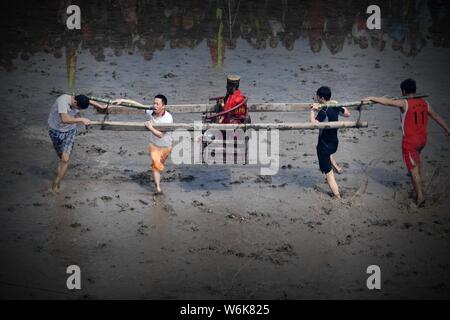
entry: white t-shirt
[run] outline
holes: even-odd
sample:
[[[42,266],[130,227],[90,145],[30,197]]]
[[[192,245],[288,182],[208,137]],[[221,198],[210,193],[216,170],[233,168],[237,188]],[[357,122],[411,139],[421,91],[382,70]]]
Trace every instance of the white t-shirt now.
[[[171,132],[165,132],[163,137],[161,138],[160,138],[156,136],[151,132],[150,133],[150,142],[159,147],[168,147],[172,146],[172,137]],[[149,120],[152,120],[154,124],[166,124],[173,123],[173,118],[171,114],[167,111],[165,111],[163,115],[160,117],[154,116],[153,111],[154,110],[146,110],[146,112],[149,118]]]
[[[63,132],[67,132],[78,127],[76,123],[72,124],[67,124],[63,123],[61,119],[60,114],[65,113],[73,117],[78,114],[79,110],[71,108],[71,100],[72,96],[64,94],[57,98],[51,109],[48,120],[48,124],[51,129],[57,130]]]

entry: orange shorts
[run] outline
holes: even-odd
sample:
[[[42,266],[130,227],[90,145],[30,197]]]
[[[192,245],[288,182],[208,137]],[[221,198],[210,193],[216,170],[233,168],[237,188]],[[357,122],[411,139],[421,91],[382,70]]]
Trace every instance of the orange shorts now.
[[[161,172],[164,170],[164,164],[170,154],[172,150],[172,147],[159,147],[151,143],[149,145],[149,152],[152,162],[151,166],[153,171],[154,170]]]

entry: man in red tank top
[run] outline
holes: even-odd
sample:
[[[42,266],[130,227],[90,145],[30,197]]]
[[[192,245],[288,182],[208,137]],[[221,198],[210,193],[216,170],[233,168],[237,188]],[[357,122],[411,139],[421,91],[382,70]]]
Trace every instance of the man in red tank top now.
[[[401,114],[401,118],[403,134],[402,144],[403,158],[409,172],[411,172],[417,163],[419,166],[419,172],[421,168],[420,153],[425,146],[427,139],[427,133],[428,115],[429,107],[427,102],[421,98],[416,99],[409,99],[404,101],[405,106]]]
[[[440,126],[444,129],[448,138],[450,138],[450,132],[448,127],[444,120],[434,111],[424,99],[420,98],[413,98],[416,92],[416,82],[412,79],[407,79],[401,83],[402,94],[407,98],[403,100],[396,100],[380,97],[369,97],[362,99],[372,101],[383,105],[400,108],[401,114],[401,118],[403,134],[402,147],[403,159],[411,176],[412,183],[416,193],[417,206],[423,206],[425,199],[421,185],[423,171],[420,157],[420,153],[425,146],[427,141],[427,133],[428,117],[430,117]]]

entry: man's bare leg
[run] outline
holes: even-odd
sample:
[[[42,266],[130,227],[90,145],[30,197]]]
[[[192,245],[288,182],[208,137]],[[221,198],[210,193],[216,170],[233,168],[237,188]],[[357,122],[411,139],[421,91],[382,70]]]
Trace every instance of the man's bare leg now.
[[[339,191],[339,188],[335,179],[334,174],[332,169],[330,172],[326,174],[326,176],[327,182],[334,196],[339,199],[341,198]]]
[[[66,173],[68,168],[70,156],[68,153],[63,152],[58,166],[57,174],[52,184],[52,191],[55,192],[59,192],[60,190],[60,184]]]
[[[422,186],[421,185],[422,181],[420,173],[421,170],[420,165],[414,167],[411,172],[411,179],[416,195],[416,202],[418,206],[420,206],[425,202],[425,198],[422,190]]]
[[[337,172],[336,173],[340,174],[342,173],[342,169],[337,163],[333,155],[330,156],[330,157],[333,169]]]
[[[154,169],[152,170],[153,176],[153,177],[156,189],[156,193],[160,193],[162,192],[160,186],[160,172]]]
[[[418,166],[419,172],[418,172],[422,182],[423,182],[423,166],[422,161],[420,161]]]

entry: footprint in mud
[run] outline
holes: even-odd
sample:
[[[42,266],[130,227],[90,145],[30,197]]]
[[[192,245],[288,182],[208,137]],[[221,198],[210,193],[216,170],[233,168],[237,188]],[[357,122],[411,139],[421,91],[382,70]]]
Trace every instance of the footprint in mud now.
[[[128,210],[132,211],[136,210],[127,203],[120,203],[115,205],[120,209],[119,212],[119,213],[126,212]]]
[[[103,197],[102,195],[100,199],[106,202],[112,201],[114,199],[110,196],[104,195]]]
[[[243,252],[236,252],[232,248],[222,253],[225,255],[233,255],[240,258],[245,258],[245,257],[256,260],[264,261],[278,265],[282,265],[290,262],[291,259],[296,256],[296,254],[292,245],[288,243],[284,243],[275,247],[268,247],[267,244],[262,244],[262,249],[252,252],[247,254]],[[255,245],[256,247],[259,245]]]
[[[318,226],[320,226],[323,224],[319,221],[306,221],[308,222],[304,222],[302,223],[311,229],[313,229]]]
[[[76,228],[82,227],[81,226],[81,224],[77,222],[75,222],[71,224],[70,227],[75,229]]]
[[[146,170],[148,171],[137,173],[131,174],[130,177],[131,180],[143,186],[148,186],[152,185],[151,180],[151,178],[152,174],[150,170]],[[161,180],[164,181],[164,178]]]
[[[226,216],[226,218],[227,218],[231,220],[233,220],[241,222],[246,222],[250,221],[250,218],[242,216],[238,214],[232,213],[231,213]]]
[[[95,207],[99,206],[97,204],[97,198],[95,198],[91,200],[90,199],[86,199],[87,205],[90,207]]]
[[[126,150],[121,147],[120,146],[119,151],[117,154],[121,156],[126,155],[128,151],[129,150]]]
[[[272,176],[259,175],[255,178],[254,182],[257,183],[264,183],[269,184],[267,183],[272,183]]]
[[[210,191],[206,191],[206,193],[201,196],[204,197],[208,197],[212,194],[211,193]]]
[[[165,74],[161,77],[165,78],[163,79],[174,78],[178,76],[170,72],[166,74]]]
[[[390,219],[383,220],[374,220],[368,219],[367,221],[371,226],[388,227],[392,226],[395,221],[396,220],[388,220]]]
[[[330,191],[323,188],[317,185],[316,184],[313,188],[317,195],[322,199],[333,199],[333,195]]]
[[[414,226],[412,224],[408,222],[404,222],[400,227],[400,229],[407,230],[411,228],[412,227]]]
[[[170,204],[167,204],[163,205],[163,211],[165,211],[165,212],[170,214],[172,216],[177,216],[176,212],[175,214],[175,210]]]
[[[332,213],[333,209],[334,208],[328,207],[330,208],[322,207],[321,209],[324,214],[325,212],[325,215],[330,215]]]
[[[198,208],[202,208],[204,207],[204,203],[201,202],[197,200],[193,200],[192,203],[193,206]]]
[[[191,231],[195,232],[199,231],[199,226],[192,221],[190,220],[184,220],[184,221],[178,224],[179,229],[186,231]]]
[[[346,246],[351,244],[353,240],[353,237],[351,235],[347,235],[345,239],[343,240],[337,240],[337,246]]]
[[[409,213],[412,209],[412,211],[416,211],[417,207],[414,202],[414,194],[412,190],[408,192],[405,187],[401,185],[399,189],[394,193],[394,200],[398,205],[402,212],[405,212]]]
[[[138,221],[138,226],[137,233],[138,235],[142,235],[144,236],[148,235],[147,231],[148,231],[149,226],[143,223],[145,222],[141,221],[139,223]]]
[[[103,154],[107,152],[104,148],[103,150],[101,147],[94,146],[96,145],[92,145],[89,147],[87,147],[85,152],[87,153],[91,153],[98,154],[98,155]]]

